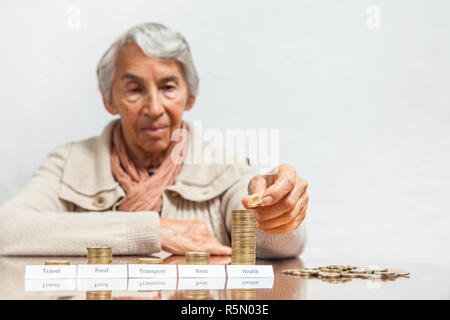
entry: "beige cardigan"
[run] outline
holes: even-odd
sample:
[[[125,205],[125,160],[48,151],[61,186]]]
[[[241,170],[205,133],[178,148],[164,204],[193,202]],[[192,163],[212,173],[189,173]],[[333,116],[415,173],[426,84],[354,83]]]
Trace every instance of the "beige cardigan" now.
[[[0,208],[0,255],[85,255],[87,246],[104,245],[111,246],[115,255],[148,254],[160,252],[159,214],[155,212],[121,212],[117,209],[125,195],[124,191],[115,179],[111,171],[110,160],[110,144],[113,125],[117,120],[113,120],[106,127],[101,135],[85,140],[62,145],[52,152],[33,176],[30,182],[16,195]],[[231,211],[237,209],[243,209],[241,199],[248,194],[247,188],[249,180],[258,173],[249,165],[225,164],[191,164],[185,163],[172,186],[167,187],[163,193],[162,218],[188,220],[203,220],[211,232],[221,243],[230,246],[231,222]],[[305,227],[303,223],[298,229],[286,234],[270,235],[258,229],[257,234],[257,256],[261,258],[279,258],[299,255],[303,250],[305,242]],[[187,122],[191,137],[188,143],[186,157],[190,157],[194,149],[201,143],[205,152],[209,152],[208,156],[213,157],[212,148],[207,148],[210,142],[205,142],[191,123]]]

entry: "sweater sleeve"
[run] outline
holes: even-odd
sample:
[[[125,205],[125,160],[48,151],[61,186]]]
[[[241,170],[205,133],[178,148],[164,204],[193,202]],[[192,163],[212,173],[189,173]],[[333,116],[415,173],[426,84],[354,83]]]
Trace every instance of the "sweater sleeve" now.
[[[50,154],[25,187],[16,195],[4,203],[0,208],[0,255],[86,255],[86,248],[90,246],[106,245],[112,247],[114,255],[148,254],[160,251],[159,216],[157,212],[121,212],[115,211],[93,212],[70,212],[71,204],[58,197],[60,182],[69,145],[63,145]]]
[[[270,234],[258,229],[256,233],[256,257],[263,259],[297,257],[302,253],[306,243],[306,232],[305,221],[297,229],[288,233],[280,234]],[[232,211],[235,210],[245,209],[241,201],[242,198],[248,195],[248,184],[251,179],[258,174],[252,167],[246,167],[249,169],[243,169],[241,178],[225,192],[222,198],[221,210],[225,215],[226,226],[229,233],[231,236]]]

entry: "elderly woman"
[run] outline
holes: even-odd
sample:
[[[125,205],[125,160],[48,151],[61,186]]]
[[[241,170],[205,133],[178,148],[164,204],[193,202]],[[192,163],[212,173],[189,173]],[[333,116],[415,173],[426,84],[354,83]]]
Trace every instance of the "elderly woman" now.
[[[291,165],[279,165],[272,175],[258,175],[249,165],[189,163],[183,160],[196,147],[195,143],[207,143],[196,138],[196,131],[191,123],[183,121],[183,112],[194,107],[199,82],[187,42],[181,34],[156,23],[146,23],[132,28],[111,45],[99,62],[97,74],[104,105],[109,113],[121,117],[110,122],[99,136],[63,145],[52,152],[25,187],[0,208],[0,255],[84,255],[88,246],[107,245],[112,247],[114,254],[153,254],[162,250],[175,254],[182,254],[188,251],[207,251],[214,255],[230,255],[231,210],[248,208],[251,201],[263,198],[262,205],[257,208],[257,256],[261,258],[278,258],[300,255],[305,243],[304,219],[308,202],[307,182],[299,176]],[[172,137],[180,128],[190,133],[191,139],[179,134],[179,140]]]

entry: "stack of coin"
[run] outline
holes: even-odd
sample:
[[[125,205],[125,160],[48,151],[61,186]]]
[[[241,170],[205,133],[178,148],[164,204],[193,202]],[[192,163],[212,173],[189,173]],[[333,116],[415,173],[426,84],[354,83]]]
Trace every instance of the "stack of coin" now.
[[[99,246],[97,247],[91,247],[87,248],[88,256],[87,254],[88,264],[112,264],[113,257],[112,254],[112,249],[109,247],[103,246]]]
[[[391,269],[387,268],[381,269],[372,269],[364,267],[360,267],[345,265],[332,265],[330,266],[314,268],[294,269],[287,269],[282,271],[283,274],[294,276],[299,276],[308,279],[319,279],[331,283],[345,283],[350,281],[353,279],[365,279],[385,281],[392,281],[399,277],[409,277],[409,272],[401,269]]]
[[[187,265],[209,265],[210,263],[210,253],[208,252],[186,252],[185,257],[185,261]]]
[[[231,264],[236,265],[254,265],[256,258],[256,210],[232,210],[232,260]]]
[[[111,295],[112,291],[86,291],[86,300],[111,300]]]
[[[45,261],[45,265],[69,265],[71,264],[70,261],[58,260],[51,260],[49,261]]]
[[[162,264],[162,260],[161,258],[151,257],[148,257],[144,258],[139,258],[138,261],[139,264]]]

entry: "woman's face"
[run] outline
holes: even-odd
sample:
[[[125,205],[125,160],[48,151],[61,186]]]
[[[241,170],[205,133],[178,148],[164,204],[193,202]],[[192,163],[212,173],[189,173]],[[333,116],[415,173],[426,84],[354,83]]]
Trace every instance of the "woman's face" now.
[[[135,43],[130,43],[123,47],[118,53],[113,81],[111,102],[103,97],[104,105],[110,113],[120,115],[123,133],[127,145],[138,159],[144,157],[159,157],[164,155],[171,142],[171,133],[180,127],[183,111],[191,109],[195,101],[195,96],[190,95],[182,70],[180,62],[173,60],[159,60],[147,57]]]

